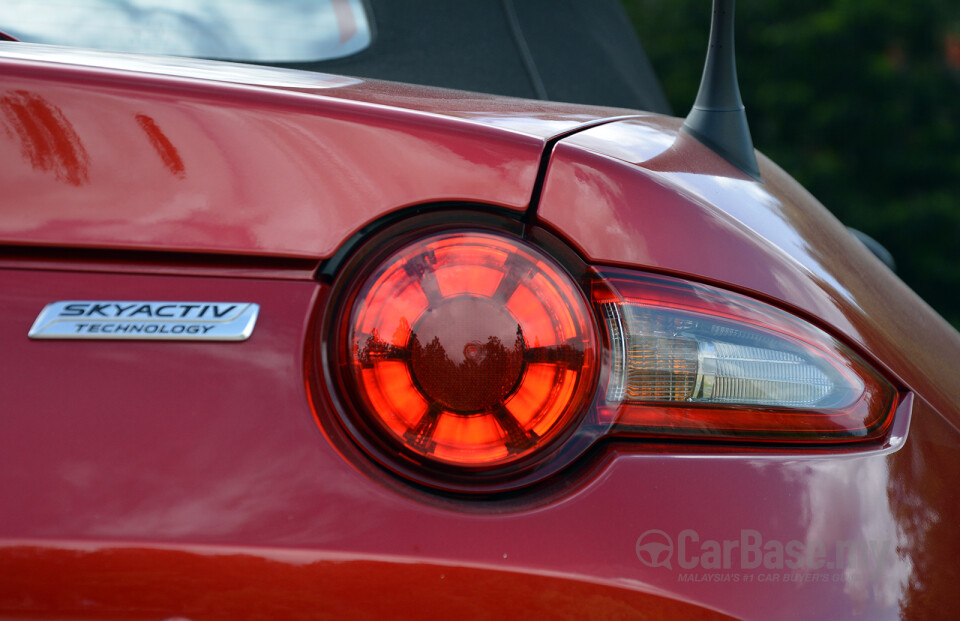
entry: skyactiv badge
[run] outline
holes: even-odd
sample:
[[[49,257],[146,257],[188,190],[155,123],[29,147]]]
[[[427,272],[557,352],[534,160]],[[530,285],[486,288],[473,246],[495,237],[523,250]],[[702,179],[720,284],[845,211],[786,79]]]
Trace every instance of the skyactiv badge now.
[[[240,341],[248,339],[253,331],[259,312],[259,305],[254,303],[222,302],[161,302],[139,301],[60,301],[48,304],[38,316],[27,335],[33,339],[171,340],[210,341]]]

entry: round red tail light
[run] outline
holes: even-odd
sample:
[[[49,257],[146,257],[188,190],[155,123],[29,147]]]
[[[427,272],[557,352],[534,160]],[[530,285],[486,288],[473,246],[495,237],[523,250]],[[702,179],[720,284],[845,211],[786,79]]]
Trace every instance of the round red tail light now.
[[[341,378],[354,408],[353,426],[361,432],[360,445],[377,447],[374,456],[396,462],[395,458],[449,471],[499,473],[534,462],[569,435],[593,398],[597,362],[596,332],[587,302],[576,283],[556,262],[525,242],[487,231],[439,232],[394,250],[359,282],[341,316],[339,353],[344,362]]]

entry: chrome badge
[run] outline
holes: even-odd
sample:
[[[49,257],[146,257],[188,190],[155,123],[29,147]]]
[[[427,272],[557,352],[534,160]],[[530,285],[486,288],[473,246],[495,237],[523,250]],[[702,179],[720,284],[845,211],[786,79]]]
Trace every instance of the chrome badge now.
[[[259,305],[254,303],[212,302],[87,301],[61,301],[48,304],[38,316],[28,334],[31,339],[95,339],[130,340],[242,341],[248,339],[252,333],[259,313]]]

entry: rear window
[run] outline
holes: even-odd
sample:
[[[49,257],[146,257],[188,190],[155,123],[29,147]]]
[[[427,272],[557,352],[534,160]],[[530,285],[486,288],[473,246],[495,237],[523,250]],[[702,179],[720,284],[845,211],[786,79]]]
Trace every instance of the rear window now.
[[[285,63],[320,61],[353,55],[371,44],[371,21],[362,0],[4,0],[0,5],[0,30],[22,41],[115,51],[265,63]]]

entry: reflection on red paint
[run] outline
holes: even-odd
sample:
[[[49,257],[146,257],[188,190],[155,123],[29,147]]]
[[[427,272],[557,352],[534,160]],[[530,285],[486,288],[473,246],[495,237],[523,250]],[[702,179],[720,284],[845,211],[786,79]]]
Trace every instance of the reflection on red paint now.
[[[163,162],[164,166],[177,178],[182,179],[186,178],[184,163],[176,148],[156,123],[153,118],[143,114],[137,114],[135,118],[138,124],[146,134],[151,144],[158,154]]]
[[[563,610],[572,618],[726,619],[731,617],[677,599],[569,575],[547,575],[526,571],[419,562],[401,558],[327,555],[296,550],[213,547],[180,548],[99,546],[95,544],[48,546],[29,544],[0,546],[0,618],[63,619],[167,619],[172,618],[245,620],[262,619],[304,620],[358,618],[540,618],[548,611]]]
[[[681,131],[677,132],[675,140],[669,148],[655,156],[638,164],[648,170],[667,173],[676,172],[682,172],[691,170],[691,162],[696,161],[697,174],[751,181],[751,177],[708,148],[691,135]]]
[[[344,43],[354,36],[357,30],[355,18],[349,0],[331,0],[334,10],[340,35],[339,42]]]
[[[59,108],[37,94],[22,90],[14,90],[0,98],[0,107],[8,124],[12,126],[20,141],[22,154],[36,170],[52,173],[59,180],[77,186],[89,182],[88,170],[90,158],[77,133]]]

